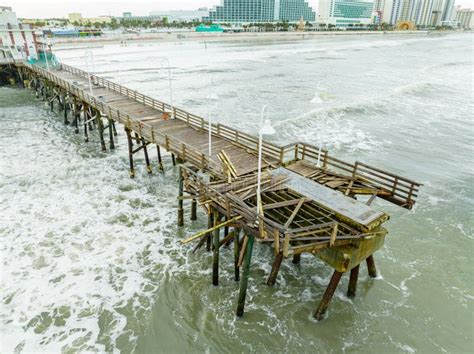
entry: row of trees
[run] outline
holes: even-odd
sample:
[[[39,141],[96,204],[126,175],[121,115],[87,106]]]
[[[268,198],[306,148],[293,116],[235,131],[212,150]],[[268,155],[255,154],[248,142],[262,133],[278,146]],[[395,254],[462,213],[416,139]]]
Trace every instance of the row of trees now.
[[[87,28],[104,29],[110,29],[115,30],[121,28],[140,28],[144,29],[155,28],[195,28],[201,24],[210,25],[212,22],[190,21],[174,21],[170,22],[165,16],[162,20],[152,21],[144,19],[131,18],[120,21],[116,18],[112,18],[110,23],[98,22],[81,22],[76,21],[72,22],[66,19],[60,19],[38,20],[33,24],[37,27],[42,27],[48,25],[48,23],[58,23],[64,26],[69,25],[73,25],[77,27],[83,26]],[[252,23],[241,26],[244,31],[272,32],[273,31],[290,31],[298,29],[298,24],[282,21],[277,23]],[[394,29],[394,26],[387,23],[371,24],[367,25],[361,24],[349,24],[347,29],[354,30],[381,30],[385,31]],[[306,30],[319,30],[324,31],[337,29],[335,25],[322,23],[315,25],[307,21],[305,25]],[[440,30],[454,29],[449,26],[437,26],[434,29]],[[433,29],[431,26],[417,26],[418,29]],[[220,24],[225,28],[230,28],[233,26],[229,23]]]

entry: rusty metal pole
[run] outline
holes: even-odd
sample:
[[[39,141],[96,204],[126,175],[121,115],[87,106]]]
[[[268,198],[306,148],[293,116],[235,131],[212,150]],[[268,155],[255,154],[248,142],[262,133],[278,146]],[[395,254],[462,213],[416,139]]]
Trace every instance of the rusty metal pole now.
[[[319,321],[323,319],[332,298],[343,273],[336,271],[335,270],[328,285],[322,299],[319,304],[319,305],[314,314],[314,318]]]
[[[356,293],[358,278],[359,271],[360,267],[360,265],[358,265],[352,269],[350,273],[350,277],[349,282],[347,294],[348,297],[355,297]]]

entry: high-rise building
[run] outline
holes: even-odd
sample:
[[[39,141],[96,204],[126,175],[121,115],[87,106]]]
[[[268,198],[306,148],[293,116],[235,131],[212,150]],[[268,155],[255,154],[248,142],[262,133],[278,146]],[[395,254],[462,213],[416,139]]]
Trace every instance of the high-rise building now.
[[[314,22],[316,17],[315,13],[305,0],[222,0],[222,3],[209,12],[209,16],[202,19],[205,21],[210,21],[220,23],[237,23],[276,22],[281,21],[298,22],[302,17],[304,21]]]
[[[374,8],[374,0],[319,0],[318,17],[318,21],[322,23],[332,24],[338,27],[344,27],[362,24],[366,25],[372,23],[372,16]]]
[[[443,10],[442,21],[452,21],[454,18],[454,6],[455,0],[446,0],[444,5]]]
[[[455,17],[454,12],[454,0],[374,0],[374,13],[380,12],[381,16],[381,22],[392,24],[395,24],[399,21],[411,21],[418,25],[427,26],[436,26],[440,25],[442,21],[450,21]]]
[[[467,29],[474,29],[474,10],[468,9],[457,9],[456,15],[456,19],[459,23],[460,28]]]

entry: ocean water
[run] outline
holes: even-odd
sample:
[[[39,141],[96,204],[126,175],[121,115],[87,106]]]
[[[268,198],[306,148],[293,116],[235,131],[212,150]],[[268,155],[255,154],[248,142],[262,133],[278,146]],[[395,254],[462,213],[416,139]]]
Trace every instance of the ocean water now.
[[[240,320],[234,316],[239,285],[233,281],[233,249],[222,251],[220,286],[211,286],[211,254],[180,245],[179,240],[206,226],[207,220],[201,211],[197,222],[189,222],[189,208],[185,209],[186,227],[176,228],[177,170],[172,167],[170,155],[164,155],[165,174],[156,173],[156,156],[153,151],[155,174],[148,176],[139,157],[135,180],[128,179],[127,146],[120,126],[116,151],[102,153],[95,133],[88,144],[29,91],[0,87],[0,237],[1,275],[0,352],[135,352],[139,353],[244,352],[362,352],[471,352],[473,345],[474,282],[472,261],[474,233],[473,34],[440,34],[304,38],[291,41],[254,40],[169,43],[131,42],[124,48],[114,44],[92,47],[94,61],[89,67],[98,74],[166,102],[171,101],[167,67],[171,67],[173,104],[253,134],[257,130],[263,105],[278,133],[272,139],[280,144],[299,140],[326,147],[337,156],[351,161],[360,160],[424,183],[416,207],[411,212],[378,200],[374,207],[391,214],[385,247],[374,255],[380,276],[371,280],[362,266],[356,299],[345,297],[348,277],[343,277],[324,321],[316,323],[311,316],[329,280],[332,271],[313,256],[304,256],[299,267],[286,260],[273,289],[264,285],[272,263],[271,249],[256,247],[251,273],[246,312]],[[85,68],[86,47],[56,49],[57,56],[68,64]],[[220,98],[214,106],[205,99],[212,92]]]

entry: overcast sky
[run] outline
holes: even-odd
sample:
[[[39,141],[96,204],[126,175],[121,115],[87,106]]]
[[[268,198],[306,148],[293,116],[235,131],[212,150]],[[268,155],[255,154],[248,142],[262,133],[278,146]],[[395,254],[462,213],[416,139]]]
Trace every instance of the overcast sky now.
[[[136,15],[148,15],[150,11],[176,9],[194,9],[205,6],[210,7],[220,3],[220,0],[152,0],[149,1],[143,0],[63,0],[0,0],[2,6],[11,6],[17,13],[18,17],[29,18],[62,17],[66,17],[69,12],[80,12],[86,17],[90,17],[102,15],[109,15],[119,16],[125,11],[130,11]],[[456,3],[468,7],[474,8],[474,0],[456,0]],[[314,8],[318,0],[307,0]]]

